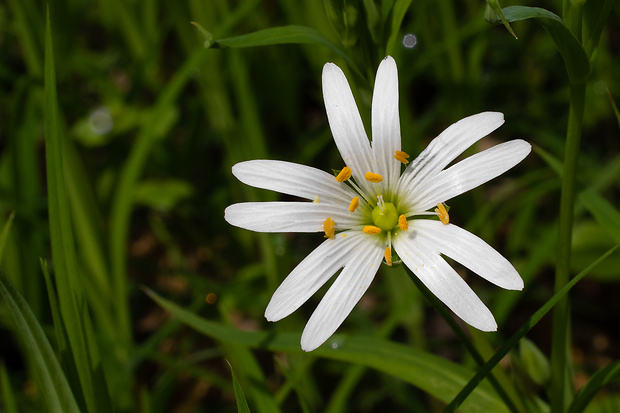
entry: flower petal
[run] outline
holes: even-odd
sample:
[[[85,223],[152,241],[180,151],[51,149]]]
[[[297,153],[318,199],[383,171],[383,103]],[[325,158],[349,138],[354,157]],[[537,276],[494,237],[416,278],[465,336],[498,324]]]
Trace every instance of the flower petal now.
[[[403,197],[407,210],[424,211],[436,205],[481,185],[507,171],[523,160],[531,152],[531,146],[528,142],[521,140],[513,140],[495,146],[491,148],[475,154],[440,172],[431,179],[426,180],[418,185],[413,192],[406,193]]]
[[[516,270],[509,261],[484,241],[472,233],[452,224],[444,225],[440,221],[419,219],[414,221],[414,228],[419,237],[419,241],[442,254],[456,261],[485,279],[503,288],[513,290],[521,290],[523,286],[523,281]]]
[[[475,142],[492,132],[504,123],[503,114],[498,112],[485,112],[467,117],[453,124],[432,140],[426,149],[412,162],[408,165],[400,179],[398,192],[411,192],[424,180],[437,174]]]
[[[335,238],[326,240],[295,267],[274,293],[265,311],[265,316],[268,321],[277,321],[289,315],[303,304],[341,268],[347,263],[351,252],[367,240],[368,235],[358,231],[348,231],[336,235]]]
[[[453,268],[440,256],[438,251],[432,246],[425,244],[418,231],[411,229],[407,232],[401,232],[393,241],[393,245],[399,256],[411,271],[421,280],[424,285],[459,317],[470,325],[483,331],[494,331],[498,328],[493,316],[489,310]]]
[[[360,187],[365,190],[369,190],[372,185],[363,178],[366,172],[375,172],[376,168],[371,156],[371,147],[352,93],[345,76],[341,69],[333,63],[326,63],[323,69],[322,86],[327,116],[334,139],[339,151],[345,162],[352,170],[354,178]]]
[[[281,193],[300,197],[314,201],[318,198],[319,202],[333,203],[338,202],[348,204],[357,193],[344,183],[338,182],[334,176],[315,168],[299,164],[282,161],[266,160],[254,160],[238,163],[232,167],[232,172],[241,182],[254,187],[276,191]]]
[[[348,212],[348,205],[330,205],[307,202],[250,202],[230,205],[225,211],[225,218],[227,222],[235,226],[249,230],[260,232],[323,232],[323,225],[327,217],[331,217],[335,222],[336,230],[346,229],[360,224],[361,214]]]
[[[377,72],[373,93],[372,108],[372,146],[378,170],[376,172],[382,175],[384,179],[380,185],[384,188],[391,188],[396,182],[400,174],[401,163],[394,158],[394,153],[401,150],[401,141],[399,115],[399,109],[398,76],[396,63],[391,56],[387,56],[381,63]]]
[[[309,351],[314,350],[327,340],[337,329],[349,314],[370,285],[383,259],[384,247],[379,237],[365,234],[365,242],[352,251],[344,268],[321,301],[310,318],[302,334],[301,341],[302,350]]]

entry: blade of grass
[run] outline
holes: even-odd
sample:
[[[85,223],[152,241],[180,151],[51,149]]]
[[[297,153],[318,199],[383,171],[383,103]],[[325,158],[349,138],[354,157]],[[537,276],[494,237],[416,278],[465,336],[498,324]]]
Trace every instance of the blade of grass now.
[[[590,71],[590,64],[587,56],[577,37],[573,34],[565,24],[560,17],[549,11],[541,8],[520,6],[512,6],[501,9],[507,21],[512,22],[534,18],[543,26],[555,42],[556,46],[562,57],[571,83],[576,83],[584,80],[588,75]]]
[[[249,348],[245,345],[234,343],[229,343],[225,347],[225,351],[228,357],[235,362],[236,365],[243,366],[243,368],[240,372],[243,381],[257,411],[264,413],[278,413],[281,411],[275,399],[266,384],[266,379],[259,364]]]
[[[472,375],[472,371],[462,366],[429,353],[404,345],[381,339],[359,336],[346,338],[336,334],[324,345],[310,354],[317,356],[367,366],[396,377],[415,386],[447,403],[467,382]],[[226,343],[237,343],[270,351],[293,352],[302,352],[299,344],[300,334],[242,331],[204,319],[159,296],[151,290],[145,289],[148,295],[164,308],[173,314],[178,320],[207,335]],[[487,382],[476,388],[472,398],[462,408],[463,412],[481,413],[486,412],[509,412]]]
[[[459,325],[442,302],[433,294],[411,270],[405,266],[407,274],[424,296],[430,303],[453,331],[477,364],[481,367],[485,364],[485,360],[474,345],[474,342],[468,338],[464,330]],[[511,398],[506,391],[500,384],[496,377],[496,373],[491,373],[488,378],[497,393],[502,399],[511,412],[525,412],[525,408],[518,398]],[[512,390],[511,395],[514,396],[516,392]]]
[[[604,368],[593,374],[587,382],[576,395],[568,410],[568,413],[576,413],[583,412],[601,388],[610,382],[616,382],[620,381],[620,360],[616,360]]]
[[[609,202],[592,189],[587,189],[579,194],[579,198],[586,208],[594,217],[598,224],[613,238],[615,242],[620,243],[620,212]]]
[[[69,205],[65,185],[63,165],[63,158],[56,84],[51,24],[48,9],[45,42],[45,65],[44,69],[45,91],[45,142],[47,170],[50,233],[61,314],[75,362],[81,390],[87,410],[91,412],[104,412],[111,411],[110,401],[101,368],[101,362],[91,323],[79,277]]]
[[[2,395],[3,407],[6,413],[18,413],[17,404],[14,391],[11,385],[9,376],[4,363],[1,359],[0,361],[0,394]]]
[[[348,55],[329,39],[315,29],[309,27],[296,25],[288,25],[290,26],[275,27],[261,30],[247,34],[228,38],[215,40],[208,45],[212,48],[232,48],[251,47],[286,44],[308,44],[326,47],[344,60],[349,68],[357,74],[364,77],[358,66],[352,61]],[[193,24],[199,29],[204,36],[208,38],[207,31],[196,23]]]
[[[595,267],[617,250],[620,246],[620,243],[608,251],[600,257],[566,284],[562,289],[557,292],[541,307],[517,330],[487,362],[481,370],[474,376],[445,409],[444,413],[455,412],[459,407],[477,387],[481,382],[491,371],[508,353],[527,332],[545,315],[556,305],[558,301],[564,297],[573,286],[590,272]]]
[[[121,345],[129,348],[131,341],[131,319],[128,301],[128,285],[126,270],[126,265],[129,225],[133,201],[133,191],[138,181],[153,144],[161,134],[157,129],[159,119],[170,110],[183,88],[191,79],[196,68],[206,55],[205,50],[197,50],[187,59],[161,93],[152,111],[142,126],[140,133],[124,166],[114,196],[110,221],[109,249],[114,289],[114,295],[116,299],[116,317]]]
[[[235,397],[237,404],[237,408],[239,413],[251,413],[248,405],[242,388],[234,372],[232,365],[227,361],[231,371],[233,386]]]
[[[10,214],[0,233],[0,261],[1,263],[4,251],[4,250],[10,231],[15,215],[14,211],[10,213]]]
[[[48,341],[43,330],[25,300],[2,269],[0,269],[0,292],[14,321],[14,324],[24,346],[25,352],[35,372],[34,378],[37,383],[37,387],[47,407],[47,411],[56,412],[78,413],[80,411],[64,374],[51,346]]]

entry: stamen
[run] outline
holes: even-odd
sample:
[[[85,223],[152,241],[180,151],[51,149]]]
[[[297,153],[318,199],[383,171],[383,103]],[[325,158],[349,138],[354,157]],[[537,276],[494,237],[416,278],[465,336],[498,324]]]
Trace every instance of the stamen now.
[[[377,195],[378,201],[377,205],[382,212],[384,212],[385,208],[385,201],[384,203],[382,195]]]
[[[369,172],[367,172],[364,176],[366,180],[367,180],[373,183],[378,183],[382,181],[383,179],[381,175],[377,173]]]
[[[385,250],[384,255],[386,263],[388,266],[392,266],[392,258],[391,249],[388,245]]]
[[[358,208],[359,204],[359,197],[357,196],[351,200],[349,207],[349,211],[352,212],[353,212]]]
[[[449,224],[449,215],[447,210],[443,203],[438,203],[437,206],[438,208],[435,209],[435,213],[438,215],[442,223],[445,225]]]
[[[406,215],[400,215],[398,219],[398,224],[401,229],[401,230],[406,231],[408,230],[408,222],[405,216]]]
[[[328,217],[325,221],[323,225],[323,228],[325,233],[325,237],[328,238],[333,238],[335,233],[335,224],[334,220],[330,217]]]
[[[338,182],[342,182],[346,181],[350,178],[352,174],[352,169],[347,166],[345,166],[339,173],[336,177],[336,179]]]
[[[318,195],[316,195],[314,201],[312,201],[316,204],[320,204],[320,200]]]
[[[381,232],[381,229],[378,227],[370,225],[366,226],[365,226],[362,231],[367,234],[373,235],[378,234]]]
[[[406,159],[410,157],[408,154],[402,151],[395,151],[394,158],[404,164],[408,164],[410,162]]]

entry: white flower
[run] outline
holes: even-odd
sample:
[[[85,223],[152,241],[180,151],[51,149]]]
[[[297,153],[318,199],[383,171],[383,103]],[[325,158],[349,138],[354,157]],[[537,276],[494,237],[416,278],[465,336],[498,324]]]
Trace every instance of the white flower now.
[[[407,164],[408,155],[401,151],[398,105],[398,81],[395,61],[389,55],[381,63],[376,76],[372,105],[372,145],[368,139],[345,75],[335,64],[327,63],[323,70],[323,91],[327,114],[335,142],[346,165],[337,177],[315,168],[282,161],[259,160],[237,163],[231,171],[241,181],[249,185],[303,198],[314,202],[253,202],[230,205],[225,212],[225,219],[232,225],[258,232],[324,232],[328,238],[294,269],[275,292],[266,310],[265,317],[270,321],[277,321],[289,315],[303,304],[338,271],[342,271],[314,311],[302,334],[301,348],[312,351],[326,341],[338,328],[370,285],[382,261],[392,265],[392,248],[408,268],[443,302],[457,315],[469,324],[483,331],[496,331],[497,325],[489,310],[457,273],[440,255],[445,255],[502,288],[518,290],[523,289],[523,282],[514,267],[501,255],[480,238],[448,222],[449,217],[443,203],[502,174],[525,158],[532,148],[524,140],[512,140],[475,154],[449,167],[450,163],[474,143],[503,124],[502,113],[486,112],[468,117],[452,125],[432,141],[426,149],[401,172],[401,164]]]

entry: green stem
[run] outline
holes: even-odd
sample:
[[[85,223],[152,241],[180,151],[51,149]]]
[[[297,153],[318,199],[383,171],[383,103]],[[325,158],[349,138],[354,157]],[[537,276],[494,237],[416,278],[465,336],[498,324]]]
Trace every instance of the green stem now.
[[[444,305],[418,278],[409,268],[405,267],[407,273],[417,287],[425,297],[451,328],[470,354],[476,363],[481,367],[485,366],[486,361],[472,343],[465,332],[451,315]],[[519,410],[495,377],[492,372],[488,377],[489,381],[493,386],[508,408],[512,413],[523,411],[523,407]]]
[[[558,240],[555,285],[556,292],[563,288],[569,281],[570,262],[575,192],[575,181],[581,136],[586,83],[570,84],[570,102],[561,193]],[[563,412],[565,403],[565,392],[567,380],[567,352],[569,341],[568,327],[569,323],[569,307],[568,296],[557,302],[553,314],[553,327],[551,353],[551,412]]]

